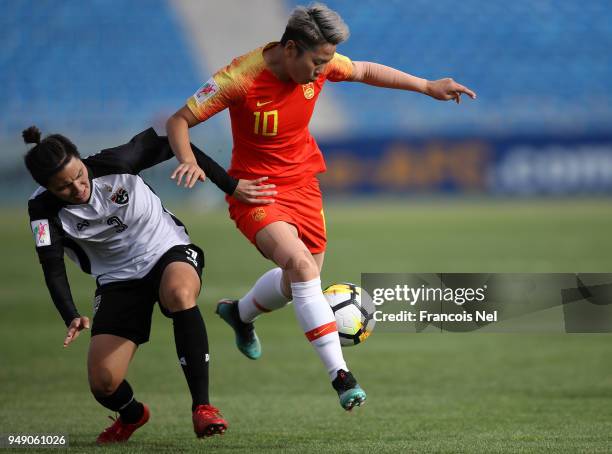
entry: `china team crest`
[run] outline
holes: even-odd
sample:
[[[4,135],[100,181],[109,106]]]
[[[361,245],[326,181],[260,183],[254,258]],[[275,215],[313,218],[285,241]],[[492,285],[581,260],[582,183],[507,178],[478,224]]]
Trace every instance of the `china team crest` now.
[[[310,82],[310,83],[302,85],[304,96],[308,100],[313,98],[315,94],[314,85],[314,83]]]
[[[265,208],[260,207],[253,209],[251,212],[252,217],[254,221],[258,222],[262,220],[266,217],[266,213],[264,209]]]

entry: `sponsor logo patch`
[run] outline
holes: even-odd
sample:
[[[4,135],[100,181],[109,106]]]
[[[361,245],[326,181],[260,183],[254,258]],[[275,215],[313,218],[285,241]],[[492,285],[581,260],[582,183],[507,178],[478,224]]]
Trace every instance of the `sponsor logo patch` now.
[[[42,219],[40,220],[32,221],[31,226],[37,248],[38,247],[51,245],[51,240],[49,228],[49,221],[46,219]]]
[[[79,232],[90,226],[90,224],[88,220],[83,220],[82,222],[78,222],[76,225],[77,229]]]
[[[306,332],[305,334],[308,340],[312,342],[312,341],[324,336],[330,333],[337,331],[337,325],[335,321],[320,326],[316,328]]]
[[[190,261],[196,268],[198,265],[197,261],[198,253],[194,250],[189,248],[187,249],[186,250],[187,260]]]
[[[203,103],[208,99],[212,97],[213,95],[219,91],[219,88],[213,77],[212,77],[207,81],[198,89],[194,95],[197,104],[199,105]]]

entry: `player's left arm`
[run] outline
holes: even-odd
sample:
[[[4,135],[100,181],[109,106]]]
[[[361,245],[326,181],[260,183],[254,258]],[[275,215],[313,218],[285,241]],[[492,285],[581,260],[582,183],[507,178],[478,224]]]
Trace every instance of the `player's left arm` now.
[[[446,101],[450,100],[454,100],[459,103],[461,99],[461,95],[465,94],[474,100],[476,97],[476,93],[465,86],[455,81],[451,78],[445,78],[433,81],[417,77],[394,68],[376,63],[364,61],[354,61],[352,76],[346,80],[360,82],[370,85],[387,88],[398,89],[413,91],[425,94],[435,99]]]
[[[128,143],[109,149],[102,150],[101,152],[86,159],[87,164],[92,165],[106,173],[127,173],[136,174],[170,159],[174,156],[167,137],[157,135],[152,127],[134,136]],[[228,194],[232,194],[238,185],[238,181],[229,176],[224,169],[211,158],[196,148],[193,144],[189,144],[191,151],[195,156],[198,164],[205,172],[211,176],[211,180],[221,189]]]

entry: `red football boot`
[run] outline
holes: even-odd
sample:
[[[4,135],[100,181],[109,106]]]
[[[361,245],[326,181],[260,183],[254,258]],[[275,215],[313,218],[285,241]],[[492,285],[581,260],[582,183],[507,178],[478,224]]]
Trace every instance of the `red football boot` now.
[[[127,442],[126,441],[128,440],[135,430],[147,423],[150,417],[150,412],[147,405],[143,404],[144,411],[142,417],[138,422],[132,424],[124,423],[119,416],[119,418],[115,419],[109,416],[110,419],[114,420],[114,423],[103,431],[98,437],[96,441],[97,445]]]
[[[227,429],[228,425],[217,408],[211,405],[202,404],[204,405],[198,405],[193,413],[193,417],[194,431],[198,438],[207,437],[217,434],[223,434]]]

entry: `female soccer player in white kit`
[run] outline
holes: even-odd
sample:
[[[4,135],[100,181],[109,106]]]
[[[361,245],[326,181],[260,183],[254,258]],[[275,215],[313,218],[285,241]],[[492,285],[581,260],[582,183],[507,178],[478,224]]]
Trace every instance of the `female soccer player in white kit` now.
[[[192,419],[196,436],[201,437],[224,433],[227,423],[217,409],[209,403],[208,370],[209,357],[207,333],[196,299],[200,291],[204,260],[203,251],[191,241],[183,224],[164,208],[161,201],[139,175],[141,171],[173,157],[168,141],[150,129],[139,134],[126,144],[83,159],[72,142],[58,133],[42,139],[38,128],[32,127],[23,132],[26,143],[36,144],[26,154],[25,163],[32,176],[40,185],[27,203],[37,251],[49,292],[68,329],[63,346],[68,346],[90,323],[89,318],[80,314],[73,301],[63,259],[64,253],[76,261],[82,270],[96,278],[97,287],[93,311],[92,334],[88,357],[88,374],[91,391],[99,403],[121,415],[97,437],[97,444],[124,442],[149,419],[149,408],[136,400],[131,387],[125,378],[129,364],[138,346],[148,341],[154,304],[159,301],[162,313],[173,320],[176,351],[192,396]],[[259,196],[273,195],[271,185],[231,178],[217,163],[193,146],[197,161],[213,182],[229,195],[250,204]]]

